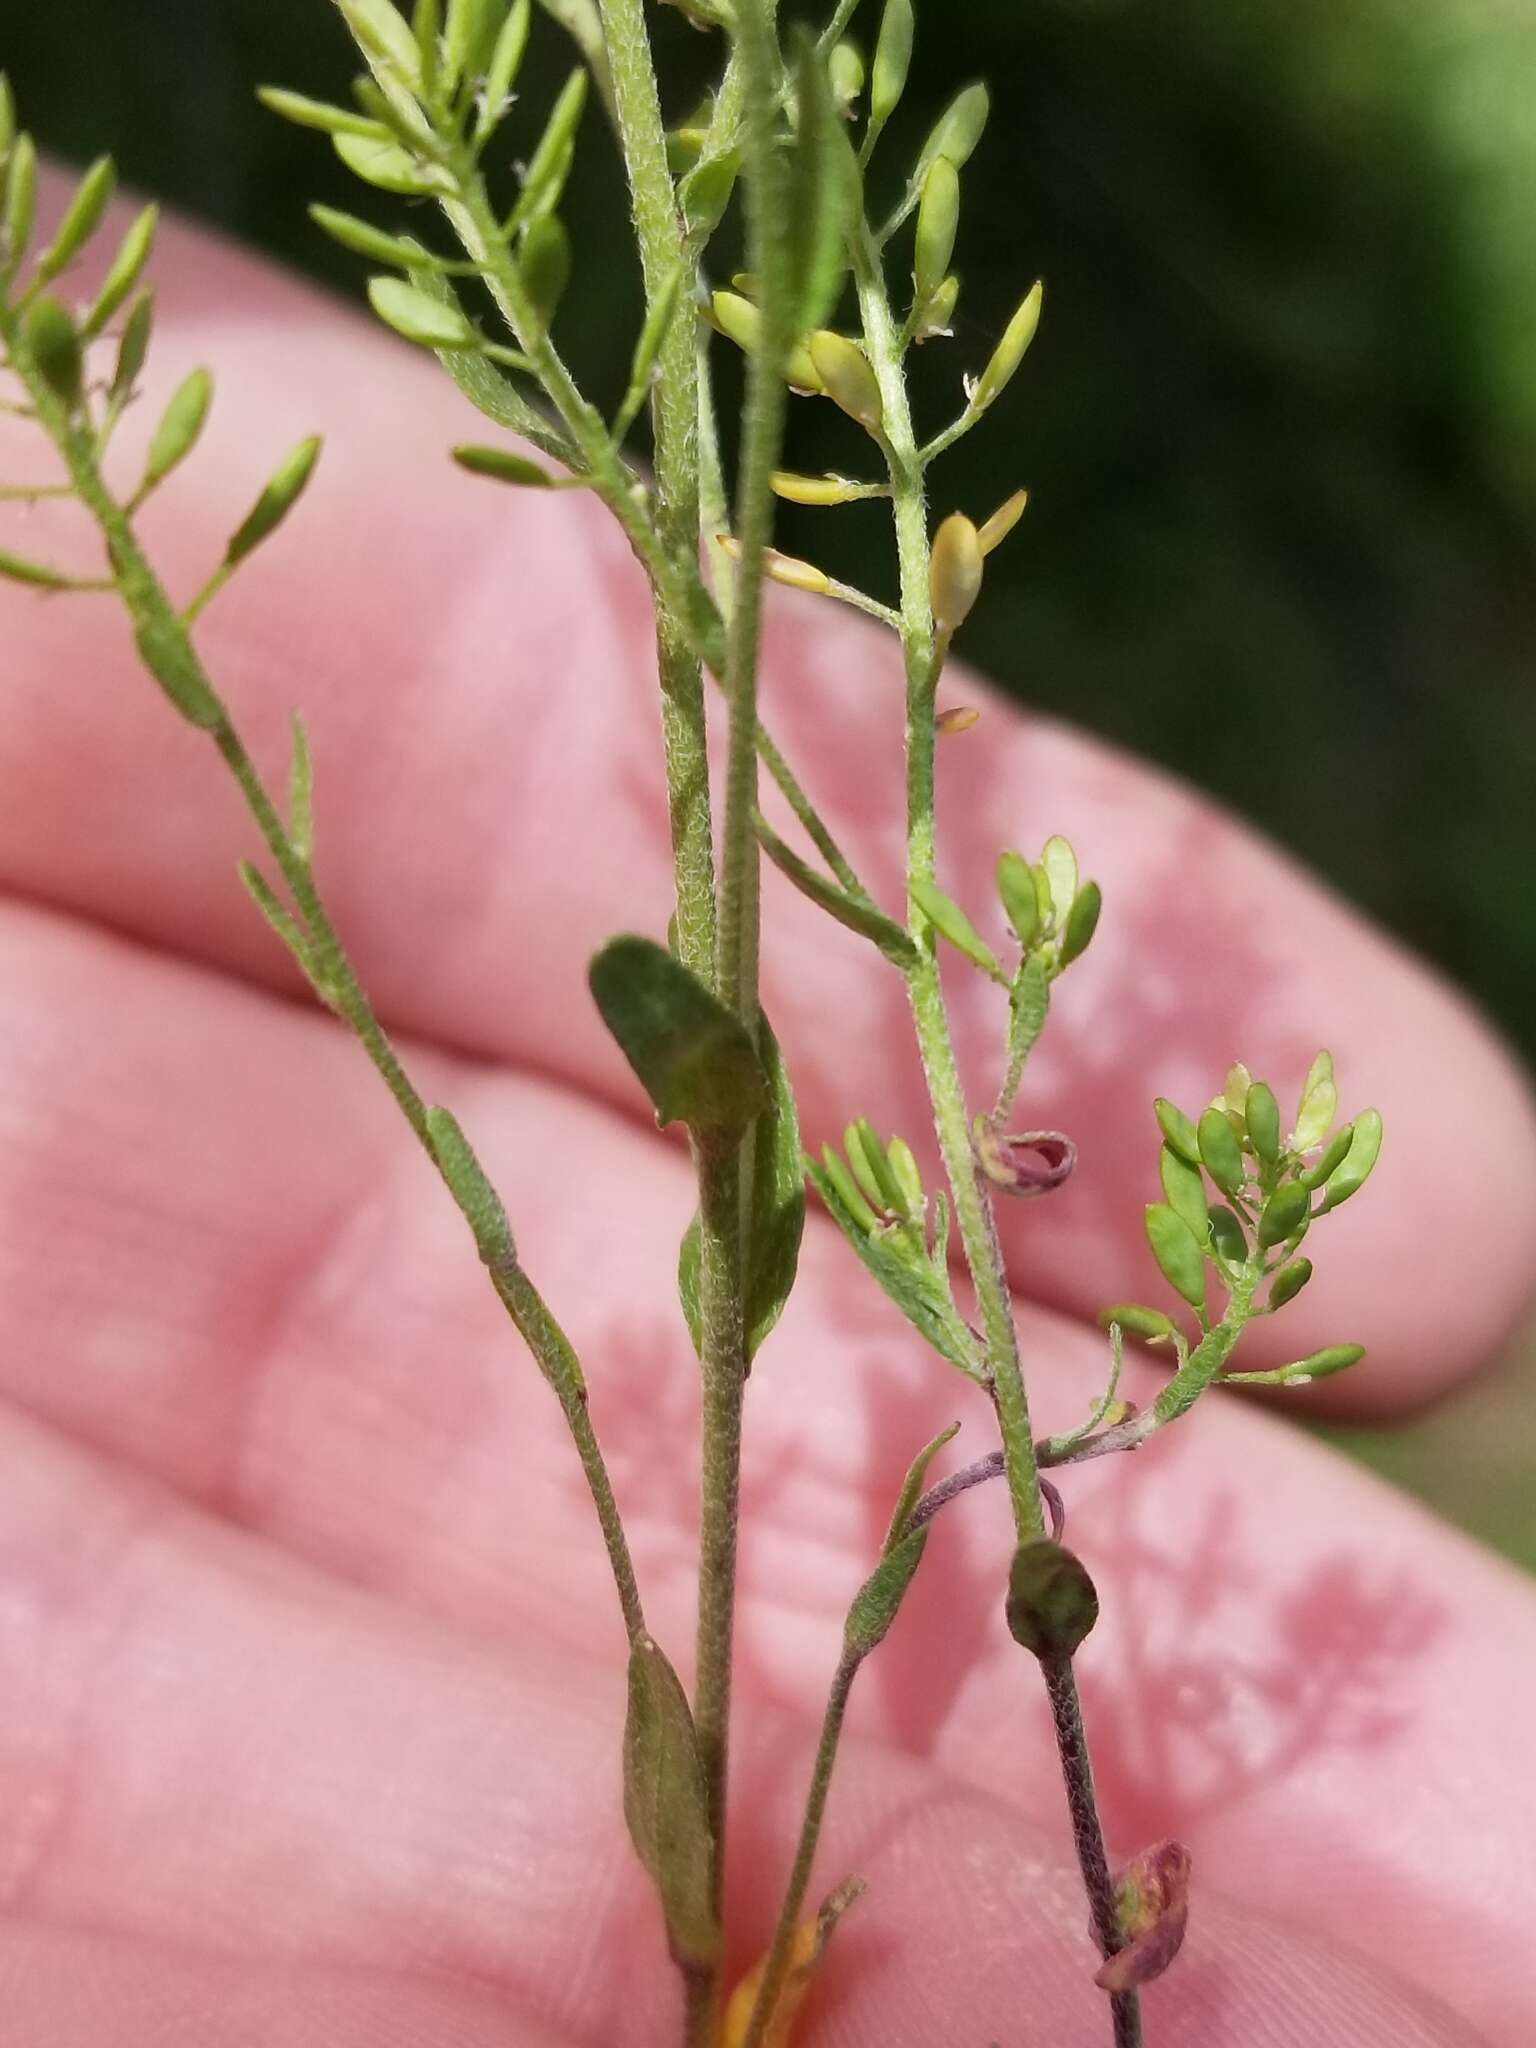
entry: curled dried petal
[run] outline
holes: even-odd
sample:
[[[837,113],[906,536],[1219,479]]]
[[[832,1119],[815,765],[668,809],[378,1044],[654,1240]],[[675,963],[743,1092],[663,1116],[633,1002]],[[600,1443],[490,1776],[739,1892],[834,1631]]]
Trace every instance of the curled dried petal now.
[[[1076,1166],[1077,1149],[1073,1140],[1064,1133],[1050,1130],[1005,1134],[982,1122],[975,1133],[975,1152],[982,1171],[998,1190],[1025,1199],[1048,1193],[1066,1182]]]

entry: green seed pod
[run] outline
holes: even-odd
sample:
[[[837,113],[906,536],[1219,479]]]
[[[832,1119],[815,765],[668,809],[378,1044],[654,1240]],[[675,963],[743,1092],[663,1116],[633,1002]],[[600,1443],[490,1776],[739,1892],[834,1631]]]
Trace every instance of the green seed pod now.
[[[521,239],[518,264],[524,287],[532,300],[539,320],[546,329],[551,323],[570,276],[571,250],[568,233],[554,214],[543,214],[530,222]]]
[[[1201,1245],[1182,1218],[1166,1203],[1151,1203],[1145,1210],[1145,1227],[1149,1245],[1164,1276],[1177,1292],[1194,1307],[1203,1309],[1205,1298],[1205,1263]]]
[[[1092,1630],[1098,1617],[1098,1601],[1091,1577],[1074,1553],[1049,1538],[1041,1537],[1019,1544],[1011,1564],[1006,1609],[1008,1627],[1015,1640],[1041,1660],[1070,1659]]]
[[[999,896],[1011,927],[1021,946],[1027,949],[1039,930],[1039,908],[1030,866],[1020,853],[1007,849],[999,856],[996,873]]]
[[[517,208],[520,216],[546,211],[556,203],[569,168],[577,131],[585,107],[588,73],[583,65],[572,70],[556,101],[528,168]]]
[[[1278,1105],[1272,1090],[1264,1082],[1254,1082],[1246,1092],[1244,1114],[1249,1139],[1255,1154],[1264,1167],[1272,1167],[1278,1158],[1280,1146],[1280,1129]]]
[[[1265,1312],[1273,1313],[1295,1298],[1310,1280],[1313,1270],[1312,1262],[1305,1258],[1297,1258],[1281,1268],[1272,1281],[1265,1304]]]
[[[683,282],[683,270],[680,264],[670,274],[649,305],[631,359],[628,393],[640,402],[649,391],[653,373],[679,306]]]
[[[452,459],[461,467],[472,474],[519,486],[537,488],[554,488],[554,479],[540,465],[525,457],[508,450],[474,445],[460,445],[451,450]]]
[[[3,246],[0,250],[1,275],[8,278],[14,274],[26,252],[35,218],[36,190],[36,153],[30,134],[23,132],[17,136],[10,150],[5,185],[5,208],[3,226]]]
[[[1245,1063],[1236,1060],[1229,1069],[1224,1082],[1220,1104],[1234,1121],[1240,1136],[1248,1091],[1251,1086],[1253,1078]]]
[[[1097,1319],[1101,1327],[1107,1330],[1116,1324],[1126,1333],[1151,1343],[1171,1338],[1175,1330],[1174,1322],[1163,1312],[1141,1304],[1121,1302],[1102,1310]]]
[[[955,275],[947,277],[922,310],[914,328],[914,340],[919,344],[930,339],[949,336],[958,298],[959,280]]]
[[[280,525],[304,491],[319,455],[321,444],[320,436],[310,436],[298,443],[284,459],[231,539],[224,559],[231,568],[244,559]]]
[[[332,145],[339,158],[363,183],[396,195],[441,197],[452,190],[451,182],[445,173],[391,140],[381,141],[357,133],[339,132],[332,136]]]
[[[342,246],[370,261],[408,269],[423,263],[423,251],[403,238],[389,234],[354,216],[316,203],[308,208],[309,217],[324,232]]]
[[[158,209],[151,204],[140,212],[124,235],[109,271],[85,320],[83,331],[87,337],[98,335],[134,289],[152,250],[158,219]]]
[[[1241,1146],[1226,1116],[1217,1108],[1209,1107],[1201,1115],[1197,1129],[1199,1150],[1203,1163],[1218,1186],[1228,1195],[1240,1195],[1245,1182],[1245,1171]]]
[[[1059,969],[1064,969],[1085,952],[1096,930],[1102,907],[1102,898],[1099,885],[1090,879],[1081,886],[1073,900],[1064,928],[1058,960]]]
[[[90,166],[73,195],[53,239],[37,261],[39,281],[51,280],[66,268],[97,229],[113,194],[116,180],[115,165],[110,157],[102,156]]]
[[[870,119],[873,126],[883,125],[900,101],[909,74],[914,32],[914,18],[911,0],[887,0],[872,62],[870,94]]]
[[[863,88],[866,74],[864,60],[856,44],[846,38],[835,45],[828,58],[828,78],[833,100],[844,115],[849,115]]]
[[[78,587],[78,579],[67,572],[45,562],[39,562],[13,554],[8,550],[0,548],[0,578],[37,588],[53,590],[66,590]]]
[[[224,712],[179,621],[142,617],[135,624],[135,644],[142,663],[181,715],[199,729],[210,730],[222,724]]]
[[[1343,1371],[1357,1363],[1365,1354],[1365,1347],[1355,1344],[1329,1346],[1281,1369],[1282,1376],[1286,1384],[1302,1384]]]
[[[888,1633],[923,1555],[930,1529],[921,1525],[900,1539],[885,1555],[855,1597],[846,1620],[844,1638],[848,1650],[862,1658],[875,1649]]]
[[[502,0],[448,0],[442,35],[442,55],[445,85],[451,90],[462,77],[480,77],[488,63],[497,33]]]
[[[1354,1124],[1350,1123],[1343,1126],[1335,1135],[1317,1162],[1298,1177],[1304,1187],[1312,1191],[1327,1181],[1348,1154],[1354,1137]]]
[[[1210,1214],[1201,1170],[1186,1160],[1170,1145],[1164,1144],[1159,1155],[1159,1173],[1168,1204],[1184,1222],[1199,1243],[1203,1244],[1209,1234]]]
[[[477,148],[487,140],[505,113],[512,87],[522,61],[530,33],[532,0],[514,0],[514,4],[499,31],[487,67],[475,137]]]
[[[412,27],[416,46],[423,98],[431,100],[438,90],[442,24],[442,0],[415,0],[412,15]],[[451,90],[453,80],[445,80],[445,90]]]
[[[1048,883],[1052,916],[1058,931],[1064,932],[1078,893],[1079,885],[1079,870],[1074,849],[1062,835],[1053,835],[1042,849],[1041,864]]]
[[[980,412],[990,406],[1006,387],[1019,367],[1037,331],[1043,300],[1043,284],[1036,282],[1012,318],[975,388],[971,401],[972,410]]]
[[[1242,1222],[1233,1210],[1219,1203],[1211,1205],[1209,1215],[1210,1239],[1215,1250],[1228,1265],[1241,1266],[1248,1257],[1248,1243]]]
[[[408,341],[435,350],[468,350],[478,346],[478,337],[464,314],[454,305],[446,304],[398,278],[380,276],[369,279],[367,290],[372,309],[385,324]]]
[[[1160,1129],[1169,1145],[1192,1165],[1200,1165],[1201,1157],[1197,1132],[1194,1123],[1168,1099],[1159,1097],[1154,1101],[1154,1112]]]
[[[1380,1150],[1383,1126],[1379,1111],[1368,1109],[1354,1119],[1352,1140],[1346,1157],[1329,1177],[1324,1187],[1324,1199],[1318,1214],[1326,1214],[1350,1198],[1362,1186],[1374,1167]]]
[[[623,1807],[627,1828],[638,1856],[656,1883],[672,1956],[695,1972],[710,1967],[721,1952],[721,1933],[711,1889],[715,1850],[704,1766],[686,1693],[667,1659],[648,1634],[637,1635],[630,1652],[627,1711],[623,1745]]]
[[[211,402],[213,388],[210,373],[200,367],[190,373],[172,395],[150,442],[141,489],[146,491],[159,483],[191,452],[203,429]]]
[[[36,298],[28,308],[22,327],[23,341],[37,369],[55,396],[72,409],[81,398],[83,357],[81,339],[70,312],[60,300],[46,295]]]
[[[1000,980],[1004,979],[999,963],[961,908],[930,882],[915,880],[909,885],[911,897],[938,933],[982,970]]]
[[[359,48],[363,54],[413,92],[420,86],[420,58],[414,33],[390,0],[337,0],[337,4]]]
[[[982,525],[978,535],[983,555],[989,555],[1005,540],[1019,522],[1029,501],[1027,491],[1021,489],[1013,493]]]
[[[949,157],[936,157],[924,181],[916,228],[913,275],[916,298],[919,304],[928,304],[947,278],[957,233],[960,189],[958,172]]]
[[[1297,1122],[1290,1142],[1296,1150],[1305,1152],[1322,1143],[1337,1113],[1337,1091],[1331,1054],[1323,1049],[1314,1059],[1302,1088],[1298,1108]]]
[[[868,1233],[878,1228],[879,1220],[863,1196],[845,1162],[830,1145],[824,1144],[822,1150],[823,1169],[837,1196],[856,1223]]]
[[[388,143],[391,132],[383,123],[358,111],[325,103],[298,93],[275,87],[258,87],[255,97],[270,111],[295,125],[334,135],[347,134],[378,143]]]
[[[426,1123],[433,1156],[452,1196],[471,1227],[481,1259],[488,1265],[516,1256],[505,1208],[455,1118],[445,1109],[433,1106],[426,1111]]]
[[[929,167],[940,156],[947,157],[957,170],[963,168],[978,144],[985,129],[990,107],[989,93],[984,83],[976,82],[962,89],[945,111],[931,132],[920,154],[916,175],[919,180],[925,180]]]
[[[886,1153],[891,1175],[902,1198],[902,1212],[909,1221],[918,1220],[924,1213],[925,1197],[921,1174],[910,1146],[901,1136],[892,1136],[887,1145]]]
[[[1278,1186],[1265,1203],[1258,1224],[1259,1245],[1267,1249],[1290,1238],[1309,1213],[1309,1193],[1296,1181],[1287,1181]]]
[[[883,404],[877,376],[862,348],[850,339],[823,329],[809,336],[808,351],[823,390],[830,399],[871,433],[879,431],[883,418]]]
[[[153,303],[151,293],[145,292],[139,295],[131,309],[120,340],[109,392],[109,405],[116,410],[127,402],[146,358],[153,324]]]
[[[954,513],[941,523],[933,539],[929,569],[930,595],[936,631],[943,635],[952,634],[964,621],[975,604],[982,585],[984,560],[976,527],[964,514]]]

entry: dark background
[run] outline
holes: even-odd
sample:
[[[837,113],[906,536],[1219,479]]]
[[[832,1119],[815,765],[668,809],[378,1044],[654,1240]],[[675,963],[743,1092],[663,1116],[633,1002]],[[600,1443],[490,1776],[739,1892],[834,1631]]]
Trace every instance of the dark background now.
[[[959,365],[980,366],[1026,284],[1044,274],[1049,306],[1028,374],[1010,394],[1010,430],[964,441],[938,472],[938,503],[983,513],[1023,481],[1033,500],[1023,528],[989,566],[987,599],[967,632],[966,656],[1036,703],[1173,766],[1255,820],[1469,988],[1529,1057],[1536,1047],[1536,357],[1536,0],[940,0],[928,0],[908,100],[875,160],[895,188],[947,92],[977,74],[994,84],[995,119],[963,182],[959,340],[920,352],[919,418],[936,427],[953,411]],[[326,0],[0,0],[0,52],[28,124],[54,152],[81,157],[111,146],[126,178],[355,294],[365,270],[308,226],[306,200],[368,210],[322,139],[276,122],[252,101],[258,80],[344,98],[349,46]],[[1336,1433],[1534,1564],[1536,1434],[1511,1361],[1503,1376],[1408,1433]],[[569,291],[560,336],[594,391],[618,394],[637,321],[618,300],[620,265],[589,260]],[[791,513],[781,538],[876,591],[891,574],[877,508],[853,508],[811,528]],[[590,111],[565,214],[578,250],[600,250],[618,172]],[[714,52],[678,13],[654,10],[670,118],[684,116]],[[541,18],[520,89],[542,109],[572,60],[562,33]],[[880,0],[864,0],[853,31],[869,48]]]

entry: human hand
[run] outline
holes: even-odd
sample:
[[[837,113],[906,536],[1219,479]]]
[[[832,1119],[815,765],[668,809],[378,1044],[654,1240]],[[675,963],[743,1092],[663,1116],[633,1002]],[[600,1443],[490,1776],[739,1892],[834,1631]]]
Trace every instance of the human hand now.
[[[456,1217],[352,1044],[308,1005],[232,877],[254,836],[199,737],[167,716],[109,599],[41,600],[7,589],[0,712],[0,1128],[0,1470],[0,1967],[10,2038],[25,2048],[240,2046],[643,2048],[673,2039],[676,1983],[617,1812],[623,1640],[588,1506],[556,1407],[497,1310]],[[302,704],[317,758],[318,875],[365,981],[427,1093],[456,1110],[500,1183],[526,1263],[581,1349],[657,1636],[683,1666],[691,1634],[695,1378],[671,1279],[692,1196],[685,1157],[654,1132],[585,995],[585,958],[614,929],[664,927],[668,870],[643,587],[620,542],[577,494],[537,501],[459,476],[443,450],[479,428],[434,366],[204,237],[165,236],[153,393],[207,359],[219,381],[207,443],[141,521],[173,590],[194,589],[280,452],[317,426],[329,447],[304,508],[211,611],[198,639],[256,753],[277,769],[290,705]],[[1079,1667],[1116,1851],[1174,1831],[1193,1848],[1197,1886],[1186,1952],[1146,1999],[1151,2044],[1525,2043],[1536,2021],[1524,1913],[1536,1801],[1536,1589],[1255,1405],[1216,1396],[1166,1441],[1064,1476],[1072,1530],[1106,1605]],[[1039,1427],[1077,1421],[1103,1371],[1091,1311],[1145,1286],[1139,1214],[1154,1174],[1153,1095],[1203,1100],[1235,1054],[1292,1088],[1319,1040],[1335,1050],[1346,1104],[1382,1107],[1389,1139],[1369,1194],[1330,1224],[1315,1283],[1275,1327],[1287,1355],[1353,1338],[1372,1354],[1337,1393],[1386,1411],[1466,1372],[1507,1327],[1527,1288],[1536,1222],[1536,1138],[1522,1084],[1455,999],[1210,807],[1119,758],[989,703],[981,728],[944,744],[942,881],[979,907],[997,847],[1066,830],[1106,889],[1104,929],[1065,987],[1025,1098],[1082,1147],[1075,1181],[1006,1217]],[[1007,1515],[983,1494],[945,1516],[900,1624],[861,1680],[820,1871],[872,1882],[833,1950],[805,2045],[1097,2043],[1106,2031],[1035,1673],[1001,1626]],[[955,1415],[978,1453],[991,1442],[984,1409],[924,1354],[814,1214],[798,1290],[750,1385],[731,1894],[744,1963],[769,1927],[847,1599],[869,1568],[906,1460]],[[890,648],[856,621],[790,601],[777,610],[764,711],[888,903],[899,871],[899,685]],[[764,989],[814,1140],[860,1110],[918,1140],[923,1102],[896,977],[769,877]],[[956,989],[963,1058],[989,1079],[996,1031],[983,989]],[[28,550],[75,547],[67,508],[28,520]],[[4,421],[4,474],[39,474],[36,441]]]

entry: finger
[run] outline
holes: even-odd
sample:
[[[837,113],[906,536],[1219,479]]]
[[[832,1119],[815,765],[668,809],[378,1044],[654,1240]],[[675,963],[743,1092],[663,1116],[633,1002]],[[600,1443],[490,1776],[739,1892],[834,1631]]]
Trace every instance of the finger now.
[[[637,1864],[614,1853],[619,1732],[618,1674],[526,1636],[511,1657],[497,1646],[467,1646],[323,1582],[12,1426],[0,1446],[14,1483],[0,1503],[0,1530],[13,1602],[0,1707],[0,1787],[26,1823],[11,1847],[13,1907],[45,1923],[268,1963],[274,1971],[388,1968],[424,1981],[479,1981],[575,2037],[640,2048],[674,2026],[676,1997]],[[931,2042],[943,2016],[988,2039],[1027,2015],[1062,2039],[1082,2038],[1103,2012],[1080,1912],[1061,1859],[997,1800],[949,1785],[928,1766],[850,1743],[829,1854],[866,1872],[873,1896],[835,1953],[823,2003],[824,2038],[850,2044]],[[1470,2048],[1478,2036],[1440,2005],[1336,1945],[1248,1922],[1209,1894],[1186,1961],[1154,1994],[1160,2019],[1196,2048],[1242,2038],[1261,2044],[1337,2042],[1341,2014],[1354,2041]],[[741,1769],[744,1813],[786,1815],[763,1766],[782,1774],[783,1741],[763,1726]],[[741,1904],[760,1926],[772,1898],[763,1861],[754,1859]]]
[[[21,1175],[1,1240],[14,1341],[0,1368],[11,1396],[325,1566],[484,1638],[532,1628],[553,1643],[619,1646],[616,1610],[577,1469],[551,1399],[501,1321],[455,1217],[332,1027],[281,1005],[33,916],[24,977],[48,1018],[111,1014],[107,1045],[40,1031],[8,1037],[0,1069],[23,1084],[0,1165]],[[1183,1834],[1236,1895],[1324,1929],[1339,1912],[1383,1961],[1408,1952],[1431,1986],[1469,2011],[1508,2000],[1518,1943],[1492,1842],[1536,1826],[1530,1586],[1357,1472],[1217,1392],[1161,1447],[1062,1474],[1071,1530],[1104,1588],[1105,1622],[1083,1658],[1114,1840],[1128,1847],[1163,1831]],[[461,1066],[430,1068],[503,1185],[525,1261],[580,1347],[655,1628],[670,1646],[691,1636],[698,1393],[668,1274],[692,1199],[684,1160],[581,1099]],[[994,1441],[984,1402],[936,1370],[824,1224],[811,1219],[796,1296],[750,1382],[740,1663],[744,1697],[766,1695],[818,1714],[848,1602],[875,1557],[903,1469],[921,1441],[962,1415],[968,1458]],[[1009,1758],[1011,1792],[1043,1826],[1058,1826],[1059,1789],[1032,1678],[1003,1630],[996,1592],[1009,1542],[1002,1500],[983,1497],[947,1514],[903,1625],[861,1686],[863,1724],[967,1777]],[[1056,1317],[1034,1312],[1022,1324],[1041,1432],[1074,1426],[1098,1392],[1103,1347]]]
[[[141,444],[166,389],[198,359],[217,360],[222,394],[203,450],[144,516],[151,549],[177,592],[195,589],[279,450],[320,421],[331,443],[307,504],[210,613],[201,641],[261,759],[280,778],[290,704],[303,698],[320,767],[321,877],[383,1013],[399,1028],[548,1071],[635,1108],[634,1089],[584,997],[585,960],[615,927],[663,928],[669,892],[644,589],[626,550],[579,492],[535,503],[455,474],[442,451],[476,424],[437,368],[206,237],[173,228],[162,249],[163,311],[151,391],[132,430]],[[1319,1397],[1400,1406],[1459,1376],[1500,1340],[1530,1287],[1536,1220],[1536,1133],[1526,1092],[1506,1057],[1453,997],[1275,854],[1178,786],[1049,726],[990,707],[982,729],[945,751],[942,881],[983,919],[997,847],[1065,828],[1104,883],[1112,909],[1095,949],[1067,983],[1025,1101],[1026,1120],[1069,1128],[1082,1143],[1083,1168],[1067,1192],[1002,1224],[1025,1285],[1053,1303],[1087,1313],[1149,1281],[1139,1204],[1155,1188],[1148,1104],[1164,1090],[1197,1108],[1238,1053],[1290,1095],[1320,1039],[1336,1050],[1348,1105],[1377,1101],[1392,1133],[1372,1193],[1330,1227],[1329,1255],[1289,1323],[1303,1351],[1346,1333],[1381,1356]],[[253,975],[289,982],[287,966],[227,877],[252,840],[223,781],[135,670],[122,621],[104,601],[38,602],[5,593],[12,649],[0,768],[15,798],[0,821],[0,876],[12,887]],[[893,908],[900,901],[900,685],[892,648],[855,621],[810,603],[776,608],[763,692],[769,717],[870,882]],[[899,987],[865,950],[771,880],[764,979],[814,1140],[860,1109],[920,1139],[929,1121]],[[957,1000],[966,1067],[979,1100],[994,1081],[1002,1019],[974,982]],[[26,529],[35,552],[49,544],[55,516],[43,507]],[[1413,1287],[1382,1283],[1412,1244]]]
[[[513,2012],[504,1996],[378,1971],[272,1968],[71,1929],[0,1921],[0,1991],[12,2040],[55,2048],[169,2048],[169,2044],[196,2040],[202,2048],[381,2048],[506,2048],[574,2048],[573,2036],[552,2032],[525,2010]]]

